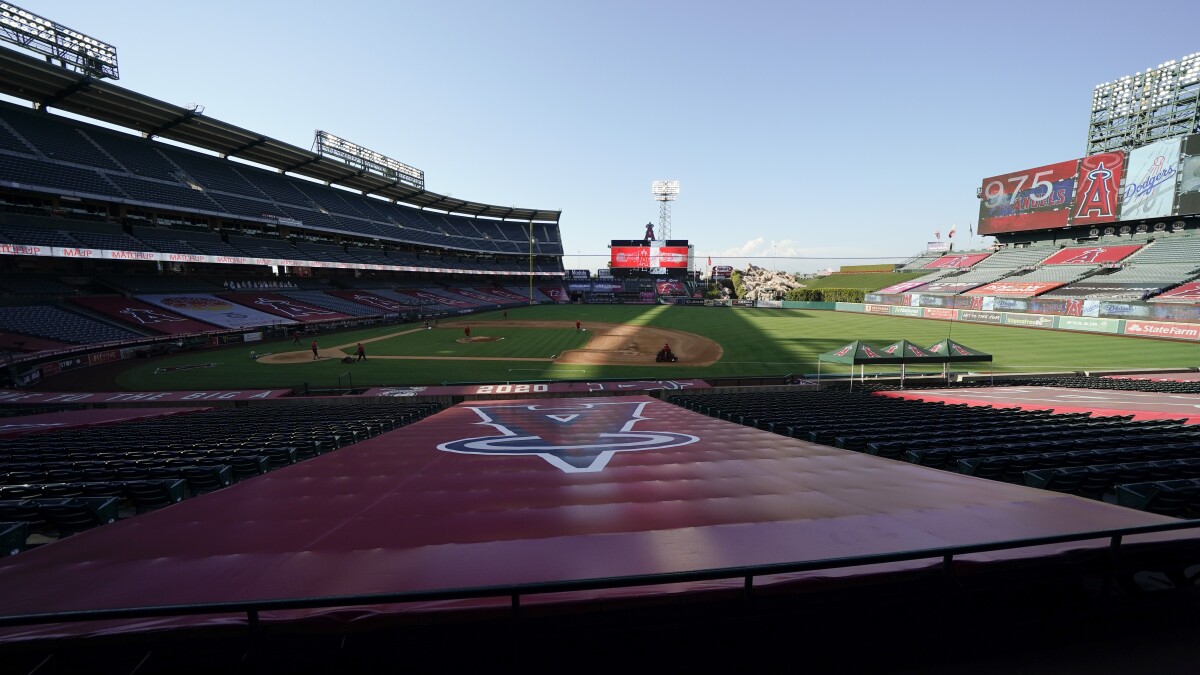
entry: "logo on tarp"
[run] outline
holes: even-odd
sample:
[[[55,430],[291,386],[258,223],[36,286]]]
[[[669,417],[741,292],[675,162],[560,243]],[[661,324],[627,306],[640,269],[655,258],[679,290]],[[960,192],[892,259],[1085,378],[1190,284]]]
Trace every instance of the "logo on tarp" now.
[[[389,388],[381,390],[377,395],[388,397],[411,397],[416,396],[425,391],[429,387],[421,386],[414,387],[398,388]]]
[[[651,419],[643,416],[647,402],[573,402],[561,404],[510,404],[490,406],[467,406],[482,419],[475,425],[492,427],[496,434],[456,440],[439,445],[437,449],[449,452],[486,455],[536,455],[566,473],[601,472],[615,453],[667,449],[691,444],[700,440],[697,436],[666,431],[635,428]]]

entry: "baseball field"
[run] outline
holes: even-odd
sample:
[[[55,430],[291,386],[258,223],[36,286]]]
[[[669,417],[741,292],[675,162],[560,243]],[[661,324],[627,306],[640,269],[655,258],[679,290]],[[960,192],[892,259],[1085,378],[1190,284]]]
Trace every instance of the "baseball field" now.
[[[1186,367],[1200,365],[1200,351],[1195,344],[1117,336],[821,311],[733,308],[612,305],[546,305],[509,310],[507,319],[499,311],[446,320],[427,330],[422,324],[402,324],[364,330],[303,336],[300,346],[289,340],[251,343],[129,361],[113,371],[112,387],[133,390],[159,390],[248,388],[366,386],[616,378],[638,379],[740,377],[816,373],[818,355],[857,339],[881,346],[903,338],[924,346],[948,337],[994,355],[993,364],[972,364],[975,372],[1015,372]],[[654,355],[668,341],[680,362],[655,364]],[[345,363],[343,357],[353,355],[361,341],[367,360]],[[848,366],[822,365],[824,373],[848,373]],[[316,338],[320,357],[314,360],[309,344]],[[42,386],[53,389],[55,377]]]

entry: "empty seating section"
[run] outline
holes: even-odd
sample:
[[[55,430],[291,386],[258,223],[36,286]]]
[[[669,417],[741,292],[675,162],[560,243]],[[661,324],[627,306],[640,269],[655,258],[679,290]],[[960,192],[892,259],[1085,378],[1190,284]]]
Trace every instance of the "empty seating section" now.
[[[220,212],[221,208],[201,191],[174,183],[159,182],[108,173],[109,178],[131,198],[142,202],[172,206],[177,208],[181,206],[206,212]]]
[[[25,154],[34,154],[29,146],[15,136],[4,123],[0,121],[0,150],[5,150]]]
[[[209,198],[219,204],[228,213],[243,217],[262,220],[269,214],[276,214],[277,209],[273,203],[264,199],[261,200],[213,192],[208,194]]]
[[[107,133],[97,130],[88,132],[89,137],[109,155],[116,159],[124,168],[134,175],[164,181],[178,181],[178,169],[160,154],[158,148],[132,136],[115,132]]]
[[[997,269],[1011,272],[1027,266],[1035,265],[1054,253],[1059,249],[1048,247],[1030,247],[1026,248],[1005,249],[996,252],[976,265],[972,269]]]
[[[188,242],[175,239],[165,239],[144,236],[139,239],[151,250],[166,253],[191,254],[201,254],[203,252],[193,246]]]
[[[213,491],[415,422],[440,410],[441,404],[383,401],[368,405],[332,406],[310,403],[255,408],[200,411],[130,423],[46,433],[12,439],[0,439],[0,521],[24,523],[27,536],[61,537],[123,517],[171,505],[185,498]],[[17,540],[18,549],[26,544],[24,536]]]
[[[206,189],[252,196],[260,196],[259,192],[227,162],[215,161],[210,157],[172,148],[161,151],[191,179]]]
[[[142,336],[136,333],[98,321],[49,305],[25,305],[19,306],[0,307],[0,328],[7,330],[74,344],[85,344],[134,339]]]
[[[19,184],[45,187],[68,192],[95,195],[106,197],[123,197],[124,195],[94,169],[52,164],[47,162],[9,155],[0,155],[0,176],[4,176],[5,181]]]
[[[917,271],[923,269],[928,264],[940,258],[944,254],[938,253],[925,253],[909,261],[900,267],[898,271]]]
[[[239,236],[231,236],[227,238],[231,245],[244,252],[246,256],[254,257],[287,259],[296,259],[298,252],[290,243],[280,239],[243,237]]]
[[[1143,282],[1147,283],[1170,284],[1180,283],[1190,279],[1200,267],[1200,258],[1186,263],[1142,264],[1132,264],[1113,273],[1101,277],[1097,277],[1097,281],[1132,283]]]
[[[1173,235],[1159,237],[1150,245],[1143,248],[1126,260],[1131,265],[1170,264],[1197,265],[1200,260],[1200,236],[1178,236]]]
[[[14,243],[27,245],[69,247],[75,247],[80,245],[66,234],[58,230],[36,227],[28,227],[16,225],[5,225],[0,227],[0,231],[3,235]]]
[[[21,185],[118,198],[210,214],[225,213],[260,220],[290,219],[314,227],[403,242],[472,251],[515,253],[529,252],[531,228],[534,251],[539,254],[562,254],[557,224],[535,223],[529,226],[424,211],[216,157],[70,121],[53,115],[36,113],[7,104],[0,104],[0,175]],[[46,160],[30,150],[34,146]]]
[[[114,171],[123,170],[88,139],[78,127],[62,119],[43,113],[28,112],[24,114],[6,116],[5,120],[12,129],[45,156],[53,160],[78,164]]]
[[[382,314],[383,310],[326,294],[321,291],[282,291],[280,295],[298,300],[317,307],[333,310],[354,316],[373,316]]]
[[[104,277],[103,282],[114,288],[128,293],[141,294],[181,293],[210,293],[218,291],[221,287],[203,279],[194,277],[170,275],[172,276],[138,276]]]
[[[1164,481],[1183,479],[1200,484],[1200,428],[1175,420],[1134,421],[1129,417],[1094,417],[1085,413],[1057,414],[1040,410],[996,409],[888,398],[864,392],[820,391],[674,395],[671,402],[695,411],[782,435],[930,467],[1126,504],[1166,514],[1200,518],[1200,487],[1189,501],[1162,487]],[[1146,496],[1139,505],[1128,495],[1121,497],[1123,484],[1151,483],[1159,487],[1140,489],[1143,497],[1157,490],[1173,496],[1161,504]],[[1028,380],[1025,384],[1060,384],[1061,380]],[[1169,383],[1113,380],[1119,382],[1156,385]],[[1200,391],[1200,383],[1173,383],[1188,384]]]
[[[1099,266],[1075,265],[1055,265],[1041,267],[1025,273],[1007,277],[1005,281],[1024,282],[1054,282],[1069,283],[1080,279],[1097,270]]]
[[[0,276],[0,290],[14,295],[35,296],[61,296],[77,294],[77,289],[51,276],[25,274],[27,275],[6,275]]]
[[[147,244],[133,237],[118,231],[111,232],[70,230],[65,233],[84,247],[104,250],[137,251],[152,250]]]

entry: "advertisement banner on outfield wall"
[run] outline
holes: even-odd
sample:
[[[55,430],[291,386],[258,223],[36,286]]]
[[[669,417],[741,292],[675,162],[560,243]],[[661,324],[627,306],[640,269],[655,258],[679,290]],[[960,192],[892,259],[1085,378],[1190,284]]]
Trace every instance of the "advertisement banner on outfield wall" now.
[[[1158,141],[1131,151],[1128,158],[1128,164],[1120,214],[1120,220],[1136,220],[1170,216],[1174,212],[1179,163],[1182,139],[1177,137]]]
[[[891,314],[891,306],[887,305],[883,305],[867,304],[865,307],[865,312],[875,314]]]
[[[1055,324],[1055,317],[1051,316],[1038,315],[1014,314],[1010,313],[1004,315],[1004,324],[1015,326],[1045,328],[1053,328]]]
[[[1080,160],[1076,188],[1075,199],[1071,209],[1071,224],[1078,225],[1115,222],[1120,204],[1120,188],[1124,166],[1124,155],[1120,152],[1106,152],[1086,157]]]
[[[1150,316],[1150,306],[1143,304],[1137,304],[1114,302],[1101,301],[1099,313],[1101,316],[1122,317],[1146,317]]]
[[[900,316],[918,318],[924,316],[923,309],[919,307],[901,306],[895,306],[891,308],[891,314],[895,316]]]
[[[1151,315],[1157,319],[1177,321],[1200,322],[1200,305],[1180,304],[1162,304],[1150,306]]]
[[[1119,332],[1121,320],[1115,319],[1091,318],[1082,317],[1060,316],[1057,322],[1057,327],[1061,329],[1077,331],[1113,333]]]
[[[932,308],[925,308],[925,318],[930,319],[955,320],[958,314],[957,310],[952,309]]]
[[[1182,146],[1182,155],[1180,163],[1179,193],[1175,210],[1175,215],[1182,215],[1200,213],[1200,135],[1192,135],[1183,139]]]
[[[1136,320],[1126,320],[1124,334],[1142,337],[1157,337],[1173,339],[1190,340],[1200,339],[1200,326],[1193,325],[1151,322]]]
[[[998,324],[1002,323],[1003,318],[1001,313],[971,310],[960,310],[958,313],[960,319],[964,321],[985,323]]]
[[[1068,313],[1066,310],[1066,301],[1062,300],[1034,298],[1029,301],[1029,310],[1034,313],[1059,315]]]
[[[1001,297],[996,297],[993,301],[991,310],[1015,311],[1019,311],[1023,312],[1028,310],[1029,302],[1024,299]]]
[[[981,189],[981,199],[977,233],[982,235],[1043,229],[1066,226],[1074,194],[1075,178],[1078,159],[983,179]]]
[[[779,300],[758,300],[755,305],[760,308],[783,308],[783,302]]]

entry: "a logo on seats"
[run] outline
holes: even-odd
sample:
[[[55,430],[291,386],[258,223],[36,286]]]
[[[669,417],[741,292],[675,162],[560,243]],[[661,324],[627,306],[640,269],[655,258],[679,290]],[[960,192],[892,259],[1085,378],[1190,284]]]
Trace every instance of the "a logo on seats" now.
[[[566,473],[601,472],[615,453],[667,449],[696,443],[700,438],[694,435],[644,428],[653,424],[652,419],[643,415],[648,402],[629,401],[625,402],[567,402],[559,404],[509,404],[465,406],[481,418],[475,425],[492,428],[492,434],[447,442],[437,446],[440,451],[485,455],[536,455]]]

